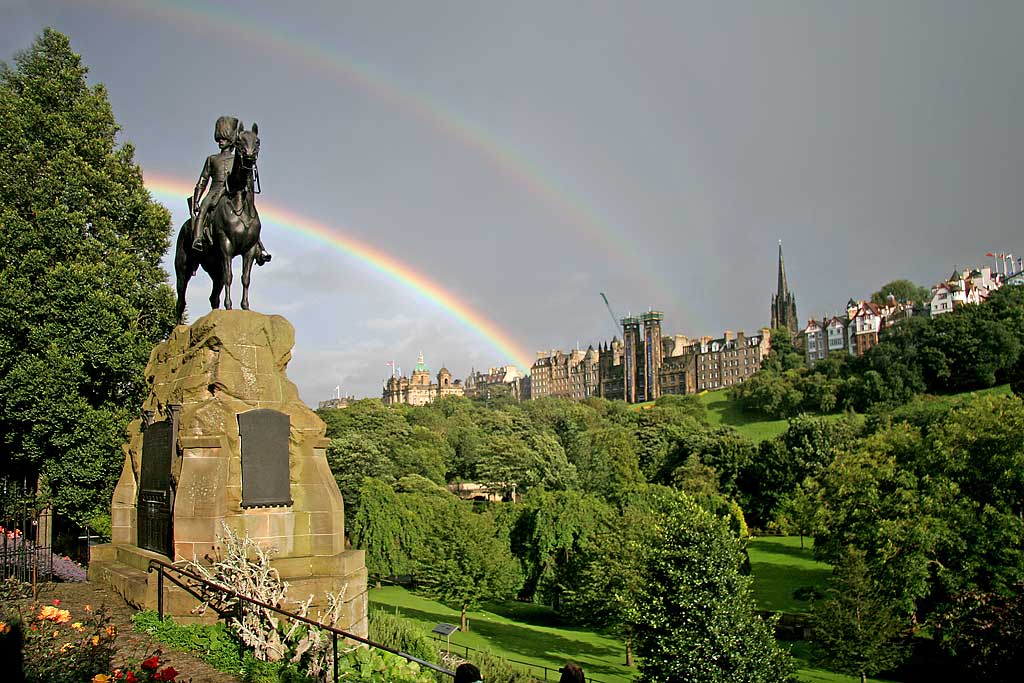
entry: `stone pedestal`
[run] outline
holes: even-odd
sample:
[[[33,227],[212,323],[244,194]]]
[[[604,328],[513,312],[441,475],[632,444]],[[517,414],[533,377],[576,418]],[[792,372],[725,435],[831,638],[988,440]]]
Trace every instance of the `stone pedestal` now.
[[[285,373],[294,342],[294,330],[285,318],[246,311],[216,310],[188,326],[177,326],[168,340],[154,348],[145,373],[150,392],[142,408],[153,412],[156,420],[170,419],[169,405],[180,405],[177,445],[171,458],[172,536],[173,558],[139,547],[139,495],[144,435],[142,419],[130,425],[123,470],[112,500],[112,543],[94,548],[89,571],[90,580],[108,582],[132,604],[146,608],[156,607],[156,575],[145,573],[150,556],[168,560],[199,559],[214,555],[222,524],[276,550],[273,563],[290,587],[289,595],[297,600],[316,595],[315,604],[322,604],[325,591],[344,592],[346,607],[338,627],[362,635],[366,634],[367,597],[363,551],[345,550],[343,500],[326,460],[325,424],[301,400]],[[271,409],[289,416],[288,465],[291,505],[242,508],[242,452],[237,415],[254,409]],[[173,615],[189,621],[195,600],[166,582],[165,609]]]

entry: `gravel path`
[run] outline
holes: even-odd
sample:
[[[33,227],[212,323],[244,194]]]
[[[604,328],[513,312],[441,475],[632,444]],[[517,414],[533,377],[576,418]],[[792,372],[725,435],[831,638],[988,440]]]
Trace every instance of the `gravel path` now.
[[[181,673],[179,680],[187,681],[191,677],[192,683],[241,683],[241,677],[218,671],[203,661],[191,655],[171,650],[156,641],[147,634],[134,632],[130,617],[137,611],[107,587],[87,582],[46,584],[40,589],[39,601],[44,604],[58,598],[61,602],[61,608],[68,609],[74,614],[81,614],[87,604],[95,607],[104,606],[118,632],[116,643],[118,652],[115,661],[116,666],[127,660],[142,661],[159,648],[165,660]]]

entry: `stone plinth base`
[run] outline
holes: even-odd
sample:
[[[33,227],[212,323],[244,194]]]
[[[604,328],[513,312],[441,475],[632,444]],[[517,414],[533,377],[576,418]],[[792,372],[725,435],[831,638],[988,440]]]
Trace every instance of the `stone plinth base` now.
[[[132,605],[151,609],[157,606],[157,573],[147,572],[149,559],[202,561],[215,555],[225,527],[274,551],[273,562],[295,601],[314,597],[313,607],[325,605],[325,592],[343,593],[346,608],[338,627],[360,635],[367,634],[366,574],[363,551],[345,550],[344,502],[325,456],[329,443],[323,421],[300,400],[297,389],[285,373],[294,343],[294,330],[285,318],[244,311],[214,311],[189,326],[180,325],[152,351],[145,375],[149,391],[142,407],[148,418],[129,425],[123,469],[112,499],[112,544],[95,548],[89,572],[90,580],[108,583]],[[279,445],[261,455],[250,444],[247,456],[243,441],[254,436],[239,426],[251,410],[257,423],[286,425]],[[199,619],[190,613],[197,603],[187,592],[164,580],[164,611],[182,620]],[[269,484],[275,493],[267,499],[254,494]],[[271,458],[269,470],[259,467],[260,458]],[[154,428],[152,441],[145,440],[148,428]]]

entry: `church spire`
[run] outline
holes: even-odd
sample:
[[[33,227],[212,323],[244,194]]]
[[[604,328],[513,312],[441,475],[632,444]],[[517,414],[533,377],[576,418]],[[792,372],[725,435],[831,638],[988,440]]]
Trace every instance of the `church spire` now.
[[[771,328],[786,327],[790,332],[791,336],[795,339],[799,329],[795,305],[795,298],[789,290],[782,249],[782,242],[780,238],[778,256],[778,274],[777,293],[772,296],[771,309]]]
[[[781,238],[778,242],[778,277],[777,294],[781,296],[785,293],[788,293],[788,284],[786,276],[783,254],[782,247],[782,242]]]

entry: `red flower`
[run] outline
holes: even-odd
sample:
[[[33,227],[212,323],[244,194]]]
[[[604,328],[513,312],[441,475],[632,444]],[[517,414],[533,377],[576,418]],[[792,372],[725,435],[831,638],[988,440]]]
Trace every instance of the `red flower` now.
[[[141,668],[149,670],[156,670],[159,666],[159,658],[155,655],[141,663]]]
[[[126,683],[137,683],[138,679],[132,671],[128,671],[125,679]]]
[[[53,601],[53,605],[59,607],[60,603],[60,600],[58,599],[54,599]]]
[[[175,681],[175,679],[179,672],[172,667],[168,666],[156,675],[156,680],[160,681],[171,682]]]

